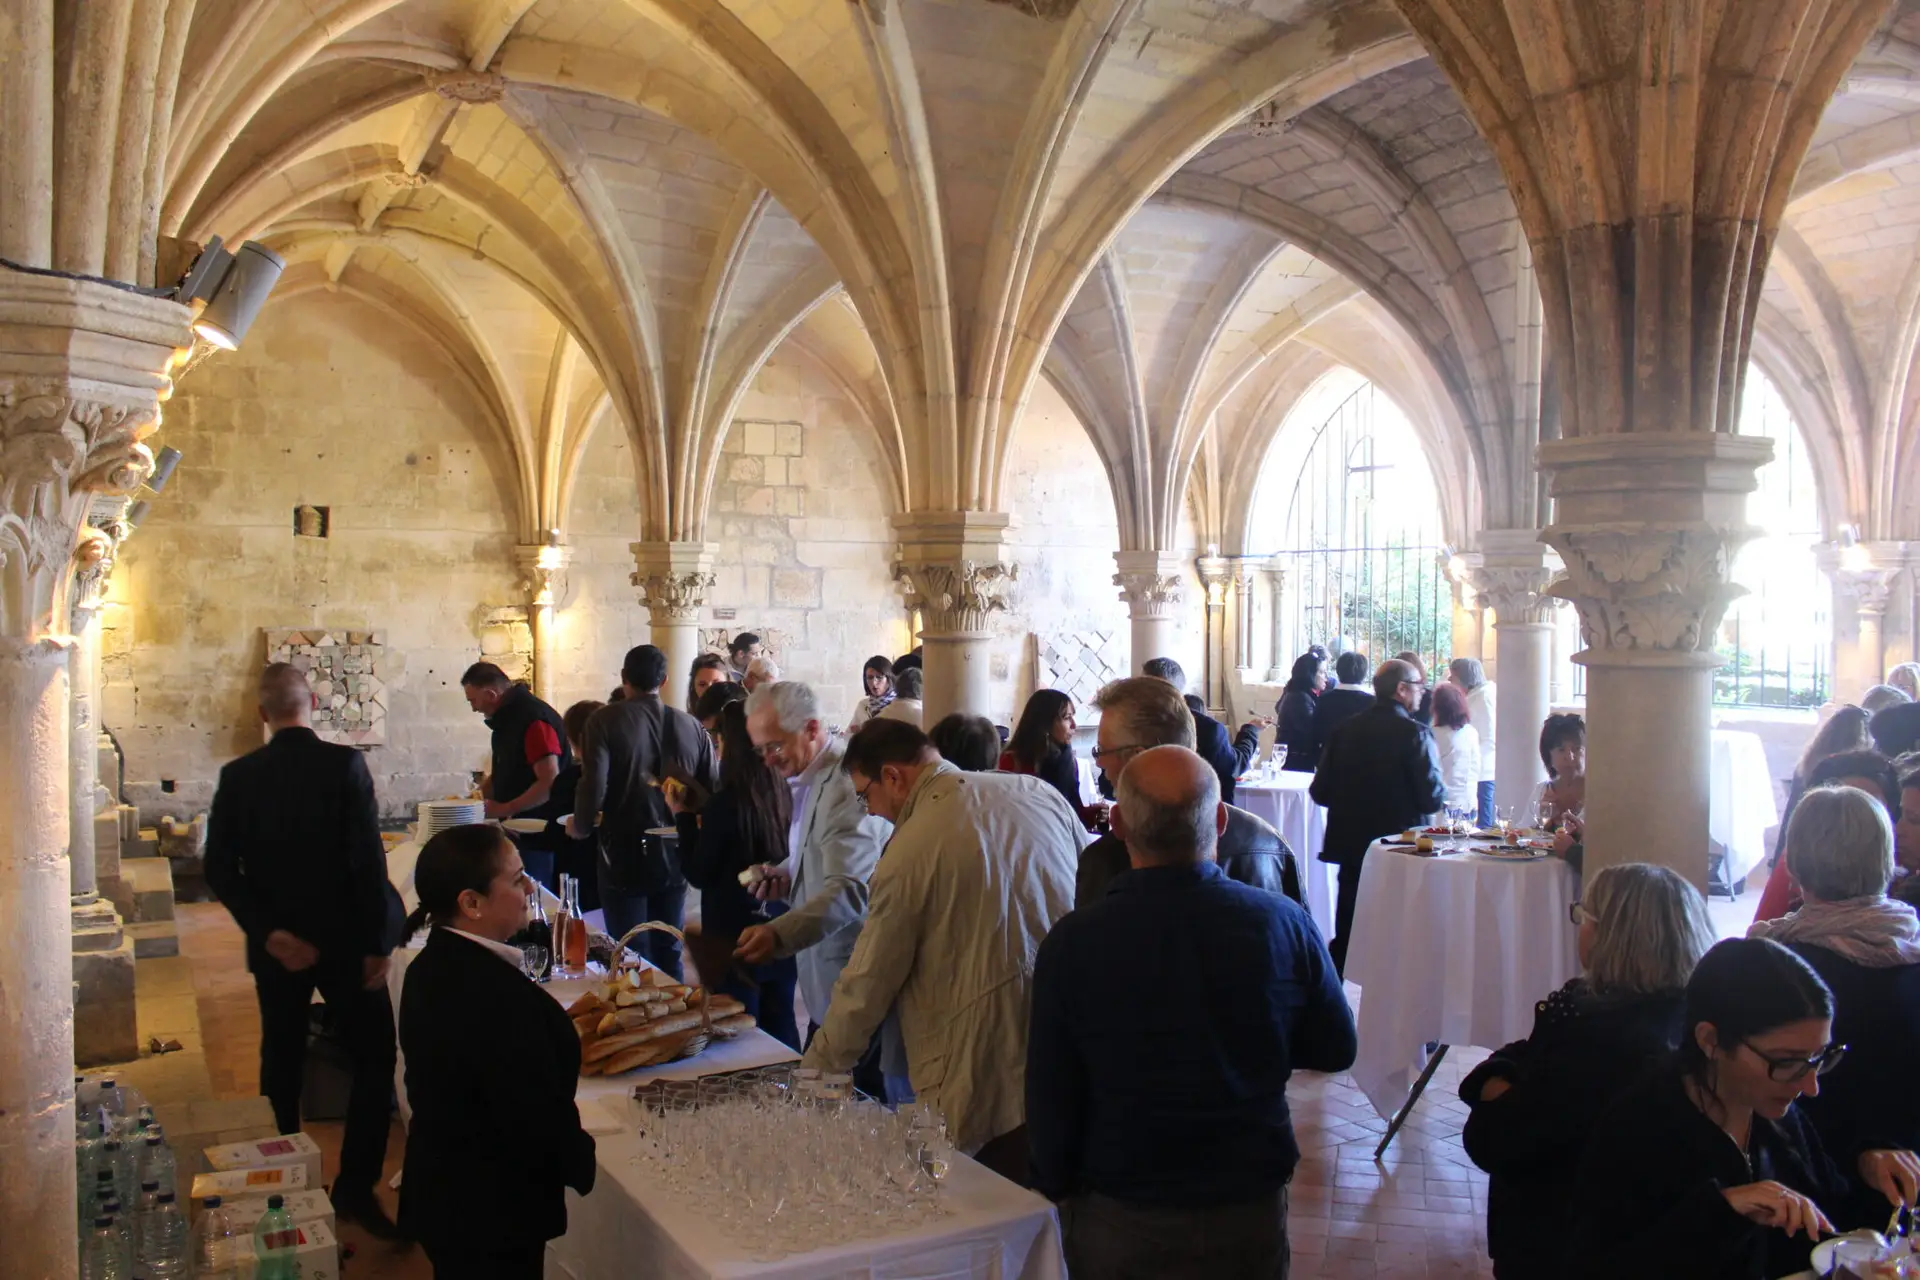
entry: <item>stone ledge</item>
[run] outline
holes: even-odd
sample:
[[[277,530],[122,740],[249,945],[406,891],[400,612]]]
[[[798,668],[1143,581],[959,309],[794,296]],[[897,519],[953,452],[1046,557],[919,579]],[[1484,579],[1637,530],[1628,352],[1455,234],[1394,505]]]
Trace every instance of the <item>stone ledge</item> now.
[[[169,919],[130,924],[125,931],[132,944],[136,958],[143,960],[176,956],[180,954],[176,921]]]

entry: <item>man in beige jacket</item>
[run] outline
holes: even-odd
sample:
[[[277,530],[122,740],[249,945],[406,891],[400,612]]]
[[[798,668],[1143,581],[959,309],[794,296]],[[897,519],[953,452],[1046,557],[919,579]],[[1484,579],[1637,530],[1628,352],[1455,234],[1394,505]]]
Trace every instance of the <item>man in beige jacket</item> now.
[[[859,1058],[890,1009],[896,1009],[914,1091],[945,1114],[955,1145],[1016,1182],[1024,1180],[1027,1161],[1024,1103],[1026,1045],[1034,959],[1048,931],[1072,908],[1076,867],[1087,833],[1056,789],[1034,777],[962,772],[942,759],[919,728],[898,721],[874,720],[848,742],[844,764],[856,792],[872,813],[896,824],[872,878],[867,922],[833,992],[826,1017],[805,1057],[804,1066],[844,1072]]]

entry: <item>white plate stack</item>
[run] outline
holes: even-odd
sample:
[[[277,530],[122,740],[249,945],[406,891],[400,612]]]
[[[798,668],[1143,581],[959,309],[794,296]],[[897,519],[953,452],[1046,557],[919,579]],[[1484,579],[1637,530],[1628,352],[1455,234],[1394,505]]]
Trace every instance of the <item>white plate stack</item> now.
[[[424,843],[443,830],[457,826],[478,824],[484,821],[484,808],[482,800],[440,800],[419,803],[417,841]]]

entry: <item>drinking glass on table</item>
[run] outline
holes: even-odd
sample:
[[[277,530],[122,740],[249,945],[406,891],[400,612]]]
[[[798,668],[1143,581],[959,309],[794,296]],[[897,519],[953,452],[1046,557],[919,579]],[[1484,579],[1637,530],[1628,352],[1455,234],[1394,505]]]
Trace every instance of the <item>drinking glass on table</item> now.
[[[549,975],[550,951],[548,947],[539,945],[528,945],[521,948],[523,972],[531,979],[537,982],[545,982]]]
[[[1552,801],[1543,799],[1539,803],[1535,817],[1538,830],[1550,834],[1554,828],[1554,820],[1556,816],[1556,808]]]
[[[1270,760],[1273,771],[1276,775],[1285,769],[1288,753],[1288,746],[1284,743],[1275,743]]]
[[[1516,806],[1509,805],[1495,807],[1495,828],[1504,835],[1511,829],[1515,818]]]

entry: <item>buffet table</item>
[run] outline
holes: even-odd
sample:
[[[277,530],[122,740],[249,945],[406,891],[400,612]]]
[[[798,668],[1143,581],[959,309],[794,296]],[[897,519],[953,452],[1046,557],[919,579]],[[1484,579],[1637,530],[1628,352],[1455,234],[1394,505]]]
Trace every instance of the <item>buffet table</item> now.
[[[1234,803],[1275,826],[1295,855],[1310,913],[1326,939],[1333,936],[1334,906],[1337,896],[1337,868],[1318,859],[1325,837],[1326,810],[1313,802],[1308,792],[1314,777],[1313,773],[1282,770],[1276,777],[1243,779],[1236,782]]]
[[[1376,842],[1366,854],[1344,977],[1362,988],[1354,1079],[1379,1114],[1391,1118],[1415,1090],[1431,1043],[1497,1047],[1530,1034],[1536,1003],[1579,974],[1576,931],[1568,912],[1579,893],[1579,874],[1558,857],[1513,863],[1462,852],[1423,857]],[[1468,842],[1442,842],[1463,850]]]
[[[547,1246],[547,1280],[589,1280],[629,1274],[668,1280],[720,1277],[747,1277],[797,1280],[1063,1280],[1066,1274],[1056,1211],[1048,1201],[1001,1178],[966,1157],[956,1155],[943,1192],[952,1214],[933,1225],[880,1238],[862,1240],[763,1262],[729,1244],[718,1225],[691,1211],[651,1178],[639,1160],[640,1142],[623,1116],[624,1104],[617,1099],[593,1104],[603,1115],[588,1119],[598,1145],[599,1174],[594,1191],[586,1197],[567,1192],[568,1233]]]

